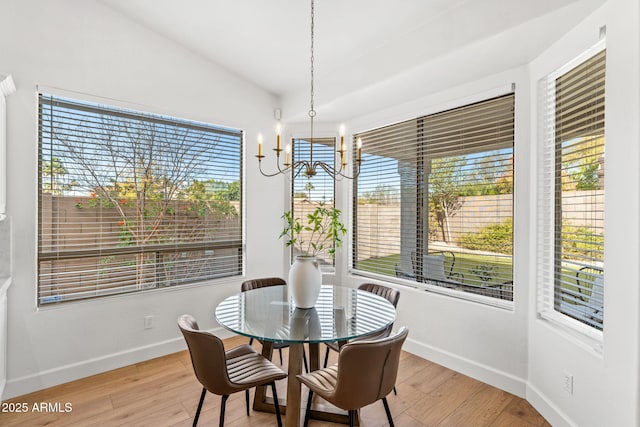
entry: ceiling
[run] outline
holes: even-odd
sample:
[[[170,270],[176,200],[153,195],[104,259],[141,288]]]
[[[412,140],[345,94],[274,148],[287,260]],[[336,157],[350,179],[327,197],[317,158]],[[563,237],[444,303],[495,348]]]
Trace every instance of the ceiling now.
[[[347,94],[365,90],[369,87],[473,44],[499,35],[511,37],[505,54],[513,58],[511,66],[530,60],[601,4],[603,0],[317,0],[315,6],[315,67],[317,96],[323,104],[330,104]],[[308,98],[310,74],[310,1],[295,0],[99,0],[103,4],[214,63],[223,67],[282,99]],[[326,87],[326,96],[319,95]]]

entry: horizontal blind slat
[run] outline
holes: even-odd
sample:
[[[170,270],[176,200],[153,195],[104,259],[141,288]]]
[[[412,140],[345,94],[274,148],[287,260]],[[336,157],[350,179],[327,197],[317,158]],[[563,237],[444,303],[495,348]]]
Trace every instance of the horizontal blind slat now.
[[[185,120],[99,105],[41,94],[39,98],[39,165],[40,181],[39,208],[39,304],[80,299],[175,285],[242,273],[243,264],[241,210],[242,131]]]
[[[598,331],[603,330],[604,242],[604,181],[605,71],[606,51],[602,49],[561,75],[549,78],[541,82],[544,144],[540,147],[543,161],[539,175],[538,233],[540,237],[538,271],[540,286],[538,290],[539,312],[562,313],[569,321],[553,313],[551,317],[569,325],[577,321]]]
[[[353,268],[362,274],[382,275],[420,281],[429,279],[424,262],[413,255],[420,250],[429,256],[443,256],[447,277],[439,286],[452,286],[463,291],[504,299],[512,299],[513,290],[510,284],[512,275],[510,256],[463,248],[456,238],[447,243],[447,249],[437,250],[443,246],[433,223],[426,218],[435,214],[435,198],[443,194],[444,185],[452,185],[457,198],[466,209],[460,209],[449,226],[449,232],[457,236],[478,236],[486,224],[512,220],[513,142],[513,95],[509,95],[360,133],[353,138],[361,138],[363,143],[363,162],[360,174],[354,184],[354,231]],[[482,195],[501,182],[505,182],[500,195]],[[512,244],[510,239],[508,244],[493,247],[510,253]],[[448,170],[455,171],[455,179],[442,180]],[[478,213],[486,209],[493,214],[489,221]]]

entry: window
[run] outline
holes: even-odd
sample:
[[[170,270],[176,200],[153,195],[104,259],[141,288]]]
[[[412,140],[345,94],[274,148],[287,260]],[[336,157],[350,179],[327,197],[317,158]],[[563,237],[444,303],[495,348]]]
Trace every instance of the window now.
[[[354,183],[353,269],[359,274],[392,277],[408,280],[415,285],[433,290],[451,289],[498,299],[509,300],[513,299],[512,258],[514,94],[499,97],[358,134],[363,143],[363,161],[360,175]]]
[[[578,327],[599,331],[603,330],[604,252],[604,226],[605,94],[605,64],[606,52],[603,43],[542,82],[545,130],[539,177],[539,191],[538,236],[544,244],[539,253],[540,260],[538,273],[543,284],[539,293],[540,310],[543,315],[560,321]]]
[[[242,131],[120,109],[41,94],[39,98],[39,213],[38,236],[38,305],[174,286],[210,279],[241,274],[243,270],[241,197]]]
[[[322,202],[327,208],[334,207],[335,180],[321,168],[317,168],[317,175],[308,178],[303,171],[292,179],[292,213],[294,217],[301,218],[304,225],[306,216],[314,211],[315,207]],[[313,138],[313,158],[334,167],[335,153],[335,138]],[[308,139],[296,138],[293,142],[293,155],[294,161],[309,159],[311,146]],[[316,257],[322,267],[335,266],[335,261],[328,251],[332,248],[326,248]],[[299,254],[292,252],[292,257]]]

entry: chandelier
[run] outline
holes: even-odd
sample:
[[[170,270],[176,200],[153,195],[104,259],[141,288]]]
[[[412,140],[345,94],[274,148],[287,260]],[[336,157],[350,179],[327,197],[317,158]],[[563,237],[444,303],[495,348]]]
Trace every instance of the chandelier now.
[[[258,152],[257,157],[261,174],[267,177],[272,177],[281,174],[285,174],[292,173],[295,178],[301,173],[307,178],[311,178],[316,175],[319,169],[323,170],[334,179],[342,178],[353,179],[359,175],[362,160],[361,155],[362,143],[359,137],[356,143],[357,152],[354,162],[354,170],[351,176],[347,175],[347,153],[344,140],[344,130],[341,128],[340,137],[340,144],[337,151],[340,159],[339,166],[335,167],[328,163],[313,158],[314,133],[314,120],[316,113],[314,106],[314,21],[315,15],[314,4],[314,0],[311,0],[311,21],[310,32],[311,36],[310,59],[310,109],[308,113],[310,120],[309,155],[308,159],[296,160],[291,160],[291,145],[287,144],[284,150],[281,147],[280,126],[278,125],[276,137],[276,148],[272,149],[276,152],[276,163],[277,171],[273,173],[265,173],[262,168],[262,159],[266,157],[263,153],[263,145],[262,136],[258,134]],[[284,161],[285,162],[281,163],[281,152],[285,150]]]

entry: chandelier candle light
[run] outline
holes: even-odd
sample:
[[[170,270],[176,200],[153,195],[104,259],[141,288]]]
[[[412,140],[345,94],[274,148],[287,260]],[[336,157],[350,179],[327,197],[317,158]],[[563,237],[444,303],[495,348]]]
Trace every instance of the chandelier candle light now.
[[[258,134],[258,153],[256,156],[259,162],[259,169],[262,175],[270,177],[282,174],[292,173],[294,177],[298,176],[301,172],[308,178],[315,176],[319,167],[334,179],[341,177],[349,179],[354,179],[359,175],[362,158],[361,154],[362,142],[359,137],[356,143],[357,152],[354,164],[353,176],[346,175],[347,167],[347,162],[346,149],[344,139],[344,127],[341,125],[340,134],[340,143],[337,151],[340,155],[339,167],[334,167],[325,162],[313,159],[313,148],[314,140],[313,135],[316,112],[314,108],[314,0],[311,0],[311,29],[310,70],[311,74],[310,85],[310,108],[308,115],[310,119],[309,158],[307,159],[291,161],[291,145],[287,144],[284,150],[281,147],[281,128],[279,122],[277,126],[276,139],[276,163],[277,171],[271,174],[263,172],[261,160],[266,157],[263,153],[263,139],[261,134]],[[282,151],[285,151],[284,163],[281,164],[280,156]]]

